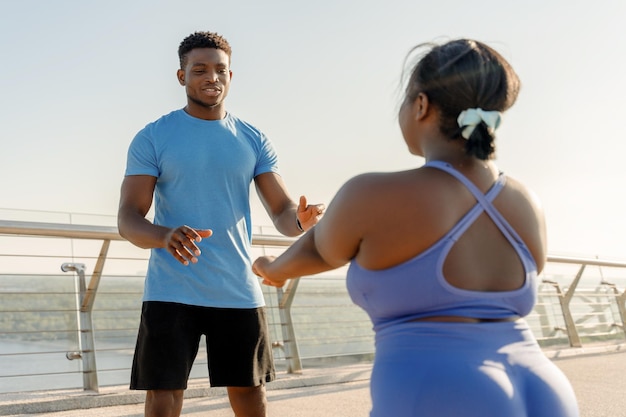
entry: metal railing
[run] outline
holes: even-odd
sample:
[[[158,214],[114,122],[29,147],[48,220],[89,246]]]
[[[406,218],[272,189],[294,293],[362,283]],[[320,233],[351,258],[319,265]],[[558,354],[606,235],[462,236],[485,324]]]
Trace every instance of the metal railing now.
[[[547,262],[573,265],[579,267],[568,287],[563,287],[560,283],[545,277],[542,282],[553,286],[556,292],[563,317],[566,333],[571,347],[582,347],[582,344],[577,324],[572,311],[572,302],[580,283],[586,268],[592,266],[603,268],[613,268],[626,269],[626,263],[622,262],[609,261],[596,259],[582,259],[566,257],[549,256]],[[599,292],[609,299],[613,298],[618,312],[617,317],[620,321],[615,321],[610,324],[611,327],[617,327],[626,333],[626,329],[623,324],[626,323],[626,310],[625,306],[626,294],[626,290],[621,293],[616,284],[605,280],[601,274],[601,280],[598,284],[611,292]]]
[[[0,392],[27,391],[80,386],[76,376],[82,377],[82,389],[98,392],[100,385],[126,384],[140,312],[142,289],[148,251],[138,249],[121,238],[115,227],[0,220]],[[289,281],[283,289],[264,287],[276,363],[288,373],[302,372],[303,361],[372,358],[374,349],[372,328],[365,313],[351,303],[344,286],[345,269],[329,274]],[[538,303],[527,319],[540,344],[545,347],[560,346],[579,347],[587,343],[621,343],[625,337],[626,263],[602,260],[551,256],[542,277]],[[286,237],[257,233],[253,235],[253,255],[278,254],[295,240]],[[205,377],[206,358],[200,353],[190,377]],[[73,279],[68,284],[68,272]]]

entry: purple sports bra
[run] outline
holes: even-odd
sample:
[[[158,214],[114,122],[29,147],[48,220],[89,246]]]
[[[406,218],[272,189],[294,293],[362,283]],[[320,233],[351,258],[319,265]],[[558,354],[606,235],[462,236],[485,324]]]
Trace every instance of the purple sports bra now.
[[[347,273],[347,288],[353,302],[365,310],[371,318],[376,331],[393,324],[431,316],[455,316],[490,319],[501,319],[528,315],[534,306],[537,293],[537,267],[532,255],[519,236],[491,203],[505,185],[506,177],[501,173],[497,180],[487,193],[483,194],[474,184],[448,164],[438,161],[432,161],[424,165],[448,172],[462,182],[476,198],[477,204],[465,214],[455,226],[432,246],[415,257],[395,266],[381,270],[369,270],[362,267],[353,259]],[[488,292],[465,290],[452,286],[445,280],[442,270],[447,255],[454,244],[459,238],[483,212],[487,213],[515,249],[521,259],[526,275],[525,283],[521,288],[511,291]]]

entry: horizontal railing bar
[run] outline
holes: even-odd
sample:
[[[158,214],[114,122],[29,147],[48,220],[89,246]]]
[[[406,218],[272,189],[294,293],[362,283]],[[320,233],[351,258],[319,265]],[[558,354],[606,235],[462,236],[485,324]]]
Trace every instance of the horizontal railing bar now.
[[[66,296],[71,295],[76,295],[77,293],[73,291],[58,292],[46,291],[36,292],[30,291],[26,292],[12,291],[0,291],[0,295],[62,295]],[[99,291],[98,294],[115,295],[138,295],[143,293],[141,292],[113,292]],[[102,309],[94,308],[94,310],[98,310],[103,311]],[[131,310],[119,310],[122,311],[133,311]],[[28,310],[20,310],[23,311],[30,311]],[[6,311],[1,309],[0,309],[0,311]]]
[[[12,221],[0,220],[0,234],[19,235],[56,237],[84,239],[124,240],[119,234],[116,227],[106,226],[65,224],[19,221]]]
[[[96,336],[96,339],[109,342],[116,340],[125,340],[132,336],[133,340],[136,336],[137,328],[131,329],[100,329],[96,328],[95,330],[100,334]],[[102,333],[113,332],[126,332],[126,330],[130,334],[113,335],[109,335],[105,336],[101,335]],[[126,349],[124,348],[118,348],[121,349]]]
[[[366,320],[367,320],[368,325],[371,326],[369,319],[367,319],[364,315],[363,319],[357,320],[337,320],[333,319],[333,325],[338,324],[348,324],[361,323]],[[310,322],[306,322],[304,323],[297,323],[301,326],[309,326],[313,324],[320,325],[326,327],[326,323],[320,322],[316,323]]]
[[[122,372],[120,371],[128,372],[128,368],[100,368],[99,366],[98,370],[98,374],[99,374],[107,372]]]
[[[44,277],[48,278],[53,277],[58,278],[73,277],[70,275],[64,275],[60,274],[50,273],[36,272],[38,273],[20,273],[0,274],[0,278],[3,277],[29,278],[36,277]],[[105,277],[117,278],[126,279],[143,279],[146,277],[142,275],[105,275]]]
[[[76,312],[76,309],[46,309],[42,308],[37,310],[38,312],[55,313],[71,313]],[[34,311],[32,310],[4,310],[0,309],[0,312],[5,313],[30,313]],[[69,295],[73,293],[71,293],[66,293],[66,295]]]
[[[324,282],[322,281],[331,282],[335,282],[341,280],[337,278],[332,276],[328,276],[320,275],[321,276],[316,276],[316,280],[319,282]],[[342,276],[345,275],[345,272],[341,271],[342,272]],[[342,277],[341,281],[343,279]]]
[[[45,376],[60,375],[81,374],[84,372],[82,371],[69,371],[65,372],[60,372],[42,373],[20,374],[16,374],[0,375],[0,378],[11,378],[28,377]]]
[[[326,305],[304,304],[299,304],[301,303],[295,304],[294,302],[294,306],[297,306],[299,310],[300,309],[317,309],[315,310],[322,309],[338,309],[343,310],[347,307],[351,308],[355,306],[352,304],[340,304]]]
[[[0,357],[17,356],[27,356],[42,355],[61,354],[65,355],[67,353],[67,349],[62,349],[64,350],[56,350],[29,352],[14,352],[4,353],[0,354]]]
[[[142,289],[134,290],[130,290],[110,289],[112,290],[106,289],[99,289],[98,292],[99,294],[114,295],[134,295],[141,294],[143,293]],[[111,276],[105,276],[105,278],[109,278]]]
[[[339,335],[337,336],[311,337],[299,337],[298,340],[300,341],[317,342],[317,345],[326,345],[331,343],[340,344],[345,344],[346,340],[351,341],[363,341],[372,339],[372,336],[357,336],[345,338],[347,337]]]
[[[579,258],[575,257],[559,256],[550,255],[546,258],[548,262],[556,263],[577,264],[584,264],[592,266],[600,266],[611,267],[626,268],[626,262],[611,261],[591,258]]]
[[[117,227],[107,226],[48,223],[20,221],[14,221],[0,220],[0,234],[16,235],[39,236],[84,239],[93,239],[122,241],[126,240],[120,236]],[[253,245],[272,246],[282,247],[291,245],[296,239],[282,236],[269,236],[253,235],[252,242]]]
[[[118,372],[123,371],[128,372],[128,368],[98,368],[98,373],[109,372]],[[194,362],[194,366],[196,366],[196,362]]]
[[[46,255],[44,254],[38,255],[13,253],[7,253],[5,254],[0,254],[0,257],[15,258],[37,258],[48,259],[63,258],[67,258],[67,255],[58,255],[50,254]],[[73,255],[75,257],[86,258],[88,257],[83,256],[79,256]],[[61,275],[59,274],[51,274],[54,275]]]
[[[343,353],[321,354],[314,356],[312,356],[300,355],[301,359],[315,359],[313,360],[328,358],[334,358],[355,356],[362,355],[368,355],[368,356],[373,354],[373,352],[369,351],[354,351],[356,352]]]
[[[35,335],[44,334],[68,333],[75,333],[76,329],[67,330],[63,329],[58,329],[60,330],[42,330],[20,331],[4,331],[0,332],[3,334],[10,335],[22,335],[37,334]]]
[[[119,234],[117,227],[109,226],[83,225],[18,221],[14,221],[0,220],[0,234],[17,235],[63,237],[67,238],[90,239],[125,240]],[[587,265],[626,268],[626,262],[611,261],[591,258],[583,258],[549,255],[547,261],[555,263],[580,264],[583,263]],[[260,236],[254,235],[252,244],[266,246],[288,246],[293,243],[296,239],[282,236],[270,236],[266,235]]]
[[[604,328],[609,327],[613,327],[614,322],[610,323],[606,322],[608,323],[599,323],[593,324],[581,323],[577,323],[577,327],[579,328],[592,329]]]
[[[31,291],[26,291],[22,292],[18,291],[0,291],[0,294],[5,295],[62,295],[66,296],[69,295],[76,294],[76,292],[64,291],[53,291],[43,291],[39,292]],[[22,310],[25,311],[29,311],[27,310]],[[3,310],[1,311],[5,311],[7,310]]]
[[[97,352],[101,353],[102,352],[116,352],[120,353],[125,352],[130,353],[131,357],[134,352],[134,347],[124,348],[102,348],[98,347]]]
[[[16,273],[4,274],[0,274],[0,277],[8,277],[6,276],[24,278],[40,277],[44,277],[48,278],[53,277],[60,278],[68,276],[68,275],[59,274],[55,273],[50,273],[39,272],[35,273]]]
[[[67,258],[67,254],[63,255],[50,255],[40,254],[42,255],[20,254],[7,253],[3,254],[0,254],[0,257],[15,258],[41,258],[48,259],[63,258]],[[107,259],[111,260],[122,261],[147,261],[149,256],[143,257],[125,257],[107,256]],[[75,253],[71,255],[73,258],[82,259],[98,259],[98,256],[88,255],[84,255]],[[48,274],[51,275],[60,275],[58,274]]]
[[[363,319],[357,320],[356,319],[350,320],[335,320],[333,317],[332,323],[333,327],[338,324],[352,325],[355,323],[363,323],[367,320],[367,327],[370,329],[371,325],[368,319],[364,317]],[[323,322],[298,322],[299,326],[310,328],[316,326],[327,327],[327,323]]]

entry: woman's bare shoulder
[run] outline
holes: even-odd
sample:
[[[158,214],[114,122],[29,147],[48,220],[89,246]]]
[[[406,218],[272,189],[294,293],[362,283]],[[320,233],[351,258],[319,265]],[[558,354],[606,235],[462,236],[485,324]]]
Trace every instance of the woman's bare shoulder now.
[[[543,210],[543,205],[538,195],[530,188],[520,181],[512,177],[507,175],[507,184],[504,191],[514,200],[518,203],[525,203],[536,212],[541,213]]]

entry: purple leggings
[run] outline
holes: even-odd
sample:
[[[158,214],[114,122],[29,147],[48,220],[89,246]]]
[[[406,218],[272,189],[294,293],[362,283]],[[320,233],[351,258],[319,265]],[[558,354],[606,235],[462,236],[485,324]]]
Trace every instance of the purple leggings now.
[[[578,417],[579,413],[575,395],[567,378],[542,352],[526,322],[519,320],[515,322],[460,323],[410,322],[383,329],[376,336],[376,355],[371,380],[371,392],[373,407],[370,417],[379,417]]]

